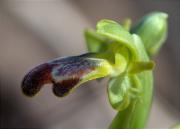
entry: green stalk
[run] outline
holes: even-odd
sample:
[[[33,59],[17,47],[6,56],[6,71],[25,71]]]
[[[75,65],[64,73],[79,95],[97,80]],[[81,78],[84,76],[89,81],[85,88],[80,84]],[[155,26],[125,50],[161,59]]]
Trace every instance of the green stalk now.
[[[118,112],[116,116],[113,120],[109,128],[110,129],[144,129],[146,125],[149,114],[150,109],[152,100],[153,87],[153,83],[152,72],[148,71],[138,74],[138,77],[143,79],[141,81],[141,82],[143,85],[143,90],[141,93],[141,98],[135,100],[131,103],[130,104],[125,110],[119,111]]]

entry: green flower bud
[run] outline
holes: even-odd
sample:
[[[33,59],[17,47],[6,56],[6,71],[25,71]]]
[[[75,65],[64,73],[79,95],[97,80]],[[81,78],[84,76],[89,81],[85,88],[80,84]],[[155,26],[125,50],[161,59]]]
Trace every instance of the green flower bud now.
[[[167,21],[168,15],[166,13],[160,12],[154,12],[145,16],[131,29],[131,33],[133,33],[138,34],[141,38],[147,51],[150,56],[156,55],[159,50],[166,39],[167,35]]]

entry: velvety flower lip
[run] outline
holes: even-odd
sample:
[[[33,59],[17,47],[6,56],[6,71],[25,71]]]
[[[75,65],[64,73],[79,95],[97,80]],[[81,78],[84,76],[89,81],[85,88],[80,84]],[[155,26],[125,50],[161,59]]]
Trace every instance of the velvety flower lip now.
[[[52,83],[53,85],[53,93],[57,96],[62,97],[66,95],[81,82],[86,80],[89,74],[92,74],[100,65],[103,60],[101,59],[96,58],[92,58],[93,54],[91,53],[87,53],[89,54],[84,54],[79,56],[75,56],[59,58],[53,60],[46,63],[44,63],[34,68],[28,73],[27,73],[22,82],[22,90],[24,94],[28,96],[32,96],[36,95],[45,84]]]
[[[54,66],[52,65],[47,64],[49,63],[46,63],[42,64],[38,66],[37,66],[30,71],[30,72],[26,74],[22,82],[22,83],[21,87],[24,94],[31,97],[32,96],[33,96],[39,92],[42,86],[43,85],[49,83],[53,82],[52,81],[51,75],[50,74]]]

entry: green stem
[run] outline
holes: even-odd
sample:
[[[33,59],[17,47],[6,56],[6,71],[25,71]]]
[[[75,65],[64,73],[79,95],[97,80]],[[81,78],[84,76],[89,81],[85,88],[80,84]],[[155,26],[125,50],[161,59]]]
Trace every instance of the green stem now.
[[[146,125],[149,113],[149,111],[151,106],[153,87],[153,83],[152,72],[148,71],[149,72],[145,72],[138,74],[139,78],[141,78],[144,80],[140,80],[144,85],[142,86],[143,90],[139,98],[134,100],[133,101],[126,109],[118,112],[118,113],[112,122],[109,128],[110,129],[144,129]]]

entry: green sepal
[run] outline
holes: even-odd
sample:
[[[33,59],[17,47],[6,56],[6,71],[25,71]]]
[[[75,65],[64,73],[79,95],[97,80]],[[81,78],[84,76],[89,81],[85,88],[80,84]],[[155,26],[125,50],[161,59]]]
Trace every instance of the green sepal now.
[[[133,58],[131,59],[134,59],[138,58],[138,55],[137,55],[135,47],[133,43],[133,39],[130,33],[124,29],[121,25],[113,21],[109,20],[102,20],[97,23],[97,33],[103,36],[107,37],[107,39],[112,40],[115,42],[119,43],[118,44],[128,48],[131,54],[129,55]]]
[[[89,52],[96,52],[94,53],[99,52],[103,52],[107,50],[108,48],[108,43],[107,45],[108,40],[104,37],[96,33],[97,32],[92,29],[86,29],[84,33],[87,46]]]

